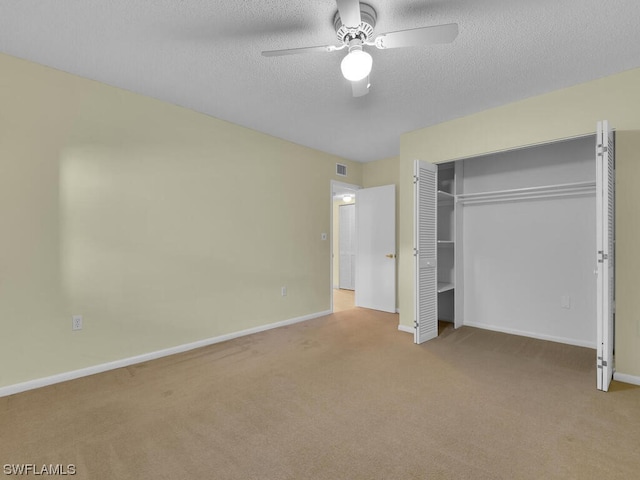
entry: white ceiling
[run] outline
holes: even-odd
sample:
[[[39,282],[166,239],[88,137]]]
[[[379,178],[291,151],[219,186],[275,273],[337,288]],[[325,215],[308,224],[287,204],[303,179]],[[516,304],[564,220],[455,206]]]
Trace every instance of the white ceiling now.
[[[460,34],[453,44],[390,50],[369,49],[374,59],[370,94],[353,99],[349,83],[341,75],[339,65],[345,51],[269,58],[261,56],[262,50],[338,44],[332,22],[336,7],[335,0],[0,0],[0,51],[22,58],[176,104],[272,135],[356,161],[369,161],[398,155],[400,134],[496,106],[640,66],[640,1],[627,0],[367,0],[379,13],[375,34],[443,23],[458,23]]]

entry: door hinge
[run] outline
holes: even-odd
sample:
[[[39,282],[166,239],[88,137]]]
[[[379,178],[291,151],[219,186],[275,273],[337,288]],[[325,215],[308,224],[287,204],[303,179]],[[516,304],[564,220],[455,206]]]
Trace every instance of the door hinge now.
[[[608,254],[603,252],[604,251],[598,251],[598,255],[600,255],[600,258],[598,259],[598,263],[603,263],[605,259],[606,261],[608,258]]]
[[[414,250],[414,254],[412,255],[417,256],[418,256],[419,252],[416,248],[412,249]]]
[[[604,366],[608,366],[608,362],[607,361],[603,359],[603,357],[598,356],[597,359],[597,366],[598,368],[602,368]]]
[[[419,177],[416,175],[413,176],[414,179],[413,183],[416,184],[419,182]]]
[[[419,325],[418,321],[416,320],[414,320],[414,328],[417,329],[418,329]]]

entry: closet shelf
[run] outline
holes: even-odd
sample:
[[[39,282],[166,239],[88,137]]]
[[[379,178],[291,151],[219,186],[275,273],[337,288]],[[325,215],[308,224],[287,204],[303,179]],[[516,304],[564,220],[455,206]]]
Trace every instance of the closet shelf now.
[[[437,243],[440,245],[449,245],[453,246],[455,243],[455,241],[453,240],[437,240]]]
[[[439,293],[449,291],[454,289],[454,285],[453,283],[445,282],[438,282],[437,287],[438,294]]]

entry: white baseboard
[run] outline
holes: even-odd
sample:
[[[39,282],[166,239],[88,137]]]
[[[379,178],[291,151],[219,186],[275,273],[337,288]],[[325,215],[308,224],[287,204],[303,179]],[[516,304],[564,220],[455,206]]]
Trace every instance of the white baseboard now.
[[[414,334],[414,328],[412,327],[407,326],[403,325],[398,325],[398,330],[404,332]]]
[[[324,311],[269,324],[223,335],[193,342],[135,356],[50,376],[3,387],[0,387],[0,397],[6,396],[91,375],[148,361],[222,342],[248,335],[317,318],[331,314],[330,310]]]
[[[499,326],[483,324],[465,321],[463,325],[483,329],[509,334],[522,336],[572,345],[596,349],[596,344],[591,342],[584,341],[561,337],[547,335],[514,329],[507,328]]]
[[[640,377],[638,376],[634,376],[626,374],[615,372],[613,376],[613,379],[620,382],[636,385],[640,385]]]

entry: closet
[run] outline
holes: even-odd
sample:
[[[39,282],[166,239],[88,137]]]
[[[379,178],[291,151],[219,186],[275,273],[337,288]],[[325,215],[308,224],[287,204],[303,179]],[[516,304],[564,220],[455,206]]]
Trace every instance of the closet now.
[[[415,195],[415,342],[420,343],[438,336],[438,322],[452,322],[455,328],[465,325],[598,349],[599,388],[606,390],[613,368],[614,164],[613,135],[602,121],[596,134],[573,139],[438,164],[416,161],[414,173]]]

